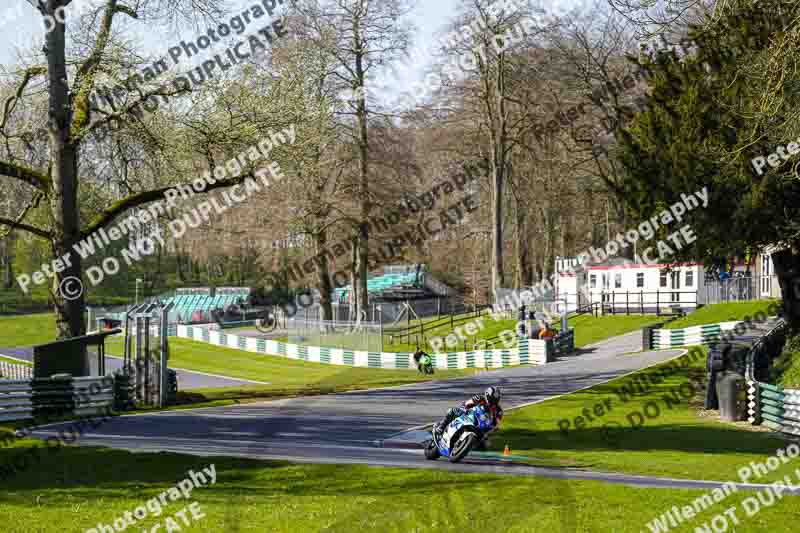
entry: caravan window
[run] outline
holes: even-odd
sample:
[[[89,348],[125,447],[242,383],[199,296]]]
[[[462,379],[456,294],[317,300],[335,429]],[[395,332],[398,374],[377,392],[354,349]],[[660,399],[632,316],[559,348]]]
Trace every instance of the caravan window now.
[[[637,288],[643,288],[644,286],[644,273],[637,273],[636,278],[636,284]]]
[[[597,285],[597,279],[596,274],[591,274],[589,278],[590,280],[590,288],[594,289]]]
[[[689,287],[693,286],[693,282],[694,272],[692,271],[688,271],[686,272],[685,281],[685,287]]]
[[[615,276],[615,288],[621,288],[622,286],[622,274],[620,273],[616,273]]]

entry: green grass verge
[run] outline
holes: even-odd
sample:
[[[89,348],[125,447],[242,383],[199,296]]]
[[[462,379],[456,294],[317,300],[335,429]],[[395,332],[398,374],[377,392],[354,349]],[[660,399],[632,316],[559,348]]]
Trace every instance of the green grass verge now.
[[[56,330],[55,315],[51,313],[41,313],[37,314],[0,317],[0,347],[24,347],[47,343],[56,340]]]
[[[568,325],[576,330],[576,347],[583,347],[619,335],[625,334],[659,322],[659,317],[652,315],[609,315],[597,317],[589,315],[568,318]],[[517,320],[493,320],[490,315],[483,315],[483,327],[476,336],[469,337],[466,348],[471,349],[479,340],[494,339],[503,331],[516,329]],[[416,342],[400,344],[385,344],[384,351],[395,352],[413,352],[416,348]],[[445,338],[454,331],[448,324],[425,333],[428,339],[437,336]],[[463,351],[463,341],[459,341],[458,346],[448,351]],[[510,348],[516,348],[516,338],[510,344]],[[556,329],[560,329],[560,324],[553,324]],[[494,347],[505,347],[499,343]]]
[[[584,347],[606,339],[641,329],[646,326],[659,322],[659,317],[652,315],[608,315],[597,317],[590,315],[583,315],[568,319],[569,326],[575,329],[575,347]]]
[[[694,326],[741,320],[754,317],[756,313],[763,312],[770,316],[775,316],[780,300],[769,299],[771,300],[760,300],[724,303],[707,305],[665,325],[664,329],[679,329]]]
[[[701,415],[703,387],[696,384],[705,378],[705,347],[682,357],[679,364],[665,363],[619,379],[559,398],[509,412],[493,445],[499,450],[507,443],[514,454],[536,456],[544,453],[566,466],[578,466],[600,470],[674,477],[726,481],[738,480],[737,469],[753,461],[762,461],[785,443],[764,430],[756,430],[745,422],[733,424],[719,422],[714,412],[705,412]],[[794,465],[786,465],[769,476],[770,480],[779,479],[800,466],[800,460]],[[674,399],[668,405],[665,396]]]
[[[270,384],[179,392],[179,400],[183,403],[253,400],[271,398],[321,394],[390,386],[457,377],[474,374],[476,370],[437,370],[433,377],[423,375],[414,370],[397,370],[342,366],[294,360],[272,355],[259,354],[185,339],[170,338],[170,367],[270,383]],[[107,354],[122,356],[122,340],[118,337],[107,341]]]
[[[773,361],[772,365],[770,382],[778,384],[788,388],[800,388],[800,335],[796,335],[788,338],[780,356]]]
[[[5,479],[0,515],[4,533],[83,532],[122,517],[142,506],[157,510],[152,500],[187,477],[189,469],[197,472],[214,465],[216,481],[194,489],[189,498],[172,501],[168,497],[159,517],[149,512],[127,531],[151,531],[156,524],[162,525],[157,531],[166,531],[167,517],[177,522],[182,532],[348,533],[355,531],[384,533],[490,531],[517,533],[546,533],[562,531],[633,533],[648,529],[645,524],[672,507],[690,504],[705,491],[647,489],[585,481],[575,482],[551,479],[345,465],[300,465],[218,457],[198,457],[168,453],[132,453],[111,449],[67,446],[52,452],[42,449],[39,461],[23,471]],[[737,530],[762,532],[791,531],[800,516],[800,508],[788,497],[747,520],[739,502],[755,493],[736,493],[682,527],[670,531],[691,531],[732,505],[738,505],[741,526]],[[0,453],[2,465],[35,444],[27,439]],[[175,514],[194,501],[203,517],[196,519],[186,510],[187,525]]]

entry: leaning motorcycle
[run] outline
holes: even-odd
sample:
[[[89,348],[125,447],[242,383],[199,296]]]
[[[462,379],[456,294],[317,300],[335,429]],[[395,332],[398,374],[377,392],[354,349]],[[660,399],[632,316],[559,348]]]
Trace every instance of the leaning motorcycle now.
[[[445,457],[452,463],[456,463],[462,460],[471,450],[484,446],[489,433],[495,428],[492,423],[492,417],[484,406],[478,405],[452,421],[438,438],[432,430],[432,439],[425,444],[425,458],[431,460],[437,460],[440,456]]]

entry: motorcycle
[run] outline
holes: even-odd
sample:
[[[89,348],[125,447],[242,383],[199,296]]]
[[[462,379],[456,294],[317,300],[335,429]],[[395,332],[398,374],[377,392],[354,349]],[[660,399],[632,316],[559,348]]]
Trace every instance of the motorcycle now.
[[[419,371],[424,374],[431,375],[434,373],[434,369],[432,359],[428,354],[424,354],[421,358],[419,362]]]
[[[496,428],[493,424],[491,415],[483,405],[477,405],[452,421],[438,438],[432,429],[432,439],[426,442],[425,449],[425,457],[429,460],[435,460],[440,457],[447,457],[451,463],[458,463],[473,449],[485,448],[488,440],[488,434]]]

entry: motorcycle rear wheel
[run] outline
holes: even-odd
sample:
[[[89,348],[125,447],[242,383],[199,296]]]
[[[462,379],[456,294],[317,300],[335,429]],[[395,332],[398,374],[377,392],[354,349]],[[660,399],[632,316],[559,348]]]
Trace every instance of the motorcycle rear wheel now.
[[[424,450],[426,459],[431,460],[437,460],[440,456],[438,449],[434,441],[430,439],[427,443]]]
[[[460,439],[455,448],[451,452],[448,460],[452,463],[457,463],[463,459],[472,448],[477,441],[477,437],[474,433],[470,432]]]

